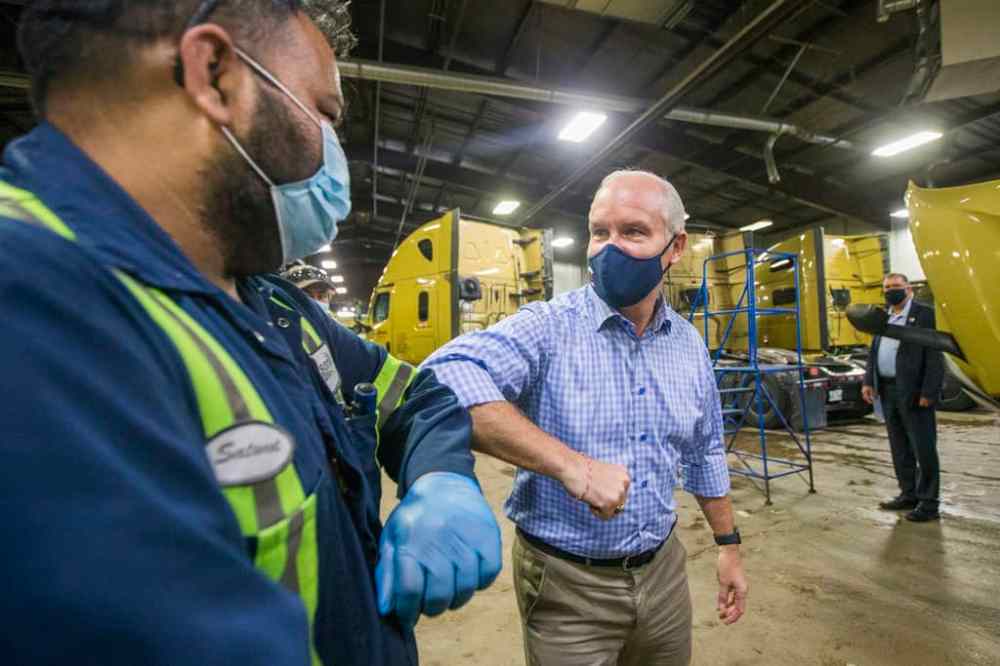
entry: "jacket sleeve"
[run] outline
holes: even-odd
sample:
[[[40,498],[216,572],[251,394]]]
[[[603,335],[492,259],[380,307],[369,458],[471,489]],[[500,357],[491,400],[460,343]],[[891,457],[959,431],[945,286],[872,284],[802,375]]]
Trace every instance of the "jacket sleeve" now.
[[[878,336],[874,336],[872,341],[866,362],[864,385],[869,386],[874,386],[875,382],[875,376],[874,374],[877,367],[877,346]]]
[[[0,218],[0,311],[4,312],[0,335],[0,465],[5,471],[0,497],[0,545],[5,559],[0,571],[5,663],[194,664],[248,664],[308,663],[308,626],[299,601],[254,570],[235,519],[218,486],[204,452],[204,437],[190,384],[167,339],[108,271],[95,264],[77,247],[47,231]]]
[[[387,388],[380,397],[380,410],[386,408],[378,422],[378,461],[398,486],[398,493],[401,498],[416,479],[430,472],[452,472],[474,478],[474,459],[471,452],[471,420],[453,392],[428,371],[420,371],[394,358],[383,348],[361,338],[330,318],[325,316],[324,324],[341,373],[344,397],[349,403],[354,400],[353,388],[357,383],[368,382]]]
[[[942,387],[944,374],[944,359],[941,351],[924,348],[925,368],[920,394],[923,397],[935,402],[939,399]],[[921,326],[932,329],[936,329],[936,318],[933,308],[925,307],[921,309]]]

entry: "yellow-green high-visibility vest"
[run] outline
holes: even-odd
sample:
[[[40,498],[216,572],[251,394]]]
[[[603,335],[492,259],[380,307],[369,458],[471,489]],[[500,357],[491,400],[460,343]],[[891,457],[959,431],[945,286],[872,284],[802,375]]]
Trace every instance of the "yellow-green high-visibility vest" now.
[[[114,274],[173,343],[186,369],[194,391],[208,451],[224,494],[248,543],[254,553],[254,564],[264,574],[299,596],[305,607],[310,627],[310,648],[313,664],[321,664],[313,646],[312,629],[318,598],[318,554],[316,524],[316,494],[307,496],[292,460],[294,445],[290,436],[276,425],[269,410],[250,380],[221,344],[167,295],[115,269]],[[264,432],[281,445],[281,457],[273,458],[279,469],[263,478],[247,481],[238,474],[227,479],[222,456],[212,456],[254,429]],[[31,193],[0,182],[0,215],[45,227],[70,241],[76,241],[74,232]]]
[[[387,353],[374,382],[377,394],[376,401],[376,436],[380,442],[379,432],[388,419],[404,402],[405,391],[416,376],[416,369],[411,365],[398,359]],[[272,302],[294,313],[299,314],[302,332],[302,347],[316,365],[321,376],[333,392],[338,401],[343,405],[342,388],[340,384],[340,374],[335,365],[333,358],[316,329],[307,317],[297,312],[293,307],[276,297],[272,297]]]

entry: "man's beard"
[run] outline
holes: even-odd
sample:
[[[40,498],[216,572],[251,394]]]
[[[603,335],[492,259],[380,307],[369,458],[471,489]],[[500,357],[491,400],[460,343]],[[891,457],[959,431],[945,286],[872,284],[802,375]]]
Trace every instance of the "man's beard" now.
[[[224,276],[234,278],[274,271],[281,266],[283,256],[276,214],[269,186],[229,144],[225,143],[218,158],[208,170],[209,185],[203,222],[218,242],[223,256]],[[278,185],[307,179],[317,172],[322,158],[320,145],[310,138],[307,131],[276,93],[265,86],[261,90],[251,127],[245,136],[236,138],[264,173]]]

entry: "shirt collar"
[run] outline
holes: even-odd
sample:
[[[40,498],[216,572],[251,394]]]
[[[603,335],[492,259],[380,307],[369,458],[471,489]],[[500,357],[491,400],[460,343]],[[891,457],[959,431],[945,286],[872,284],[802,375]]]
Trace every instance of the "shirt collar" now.
[[[600,331],[609,321],[616,320],[626,327],[635,327],[632,323],[617,310],[611,307],[597,295],[591,283],[585,287],[585,296],[593,330]],[[658,334],[662,332],[669,333],[671,328],[670,309],[661,296],[657,301],[652,323],[648,330]]]
[[[191,263],[174,241],[129,194],[56,127],[44,122],[31,132],[10,144],[3,154],[3,177],[13,185],[31,191],[75,232],[79,242],[97,253],[102,263],[129,273],[148,284],[168,290],[211,293],[219,291]]]
[[[902,311],[898,315],[894,311],[890,309],[890,319],[894,319],[898,320],[900,319],[904,320],[904,321],[908,319],[911,308],[913,302],[913,298],[914,297],[910,296],[907,301]]]

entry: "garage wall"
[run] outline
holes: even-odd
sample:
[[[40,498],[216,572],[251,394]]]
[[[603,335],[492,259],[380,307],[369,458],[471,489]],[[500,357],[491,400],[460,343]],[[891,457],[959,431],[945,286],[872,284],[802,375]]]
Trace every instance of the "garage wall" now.
[[[590,279],[584,264],[571,261],[565,261],[555,260],[553,266],[553,294],[558,295],[578,288],[584,285]]]
[[[927,280],[920,263],[909,228],[908,221],[904,220],[892,219],[889,237],[890,269],[894,272],[903,273],[911,280]]]

